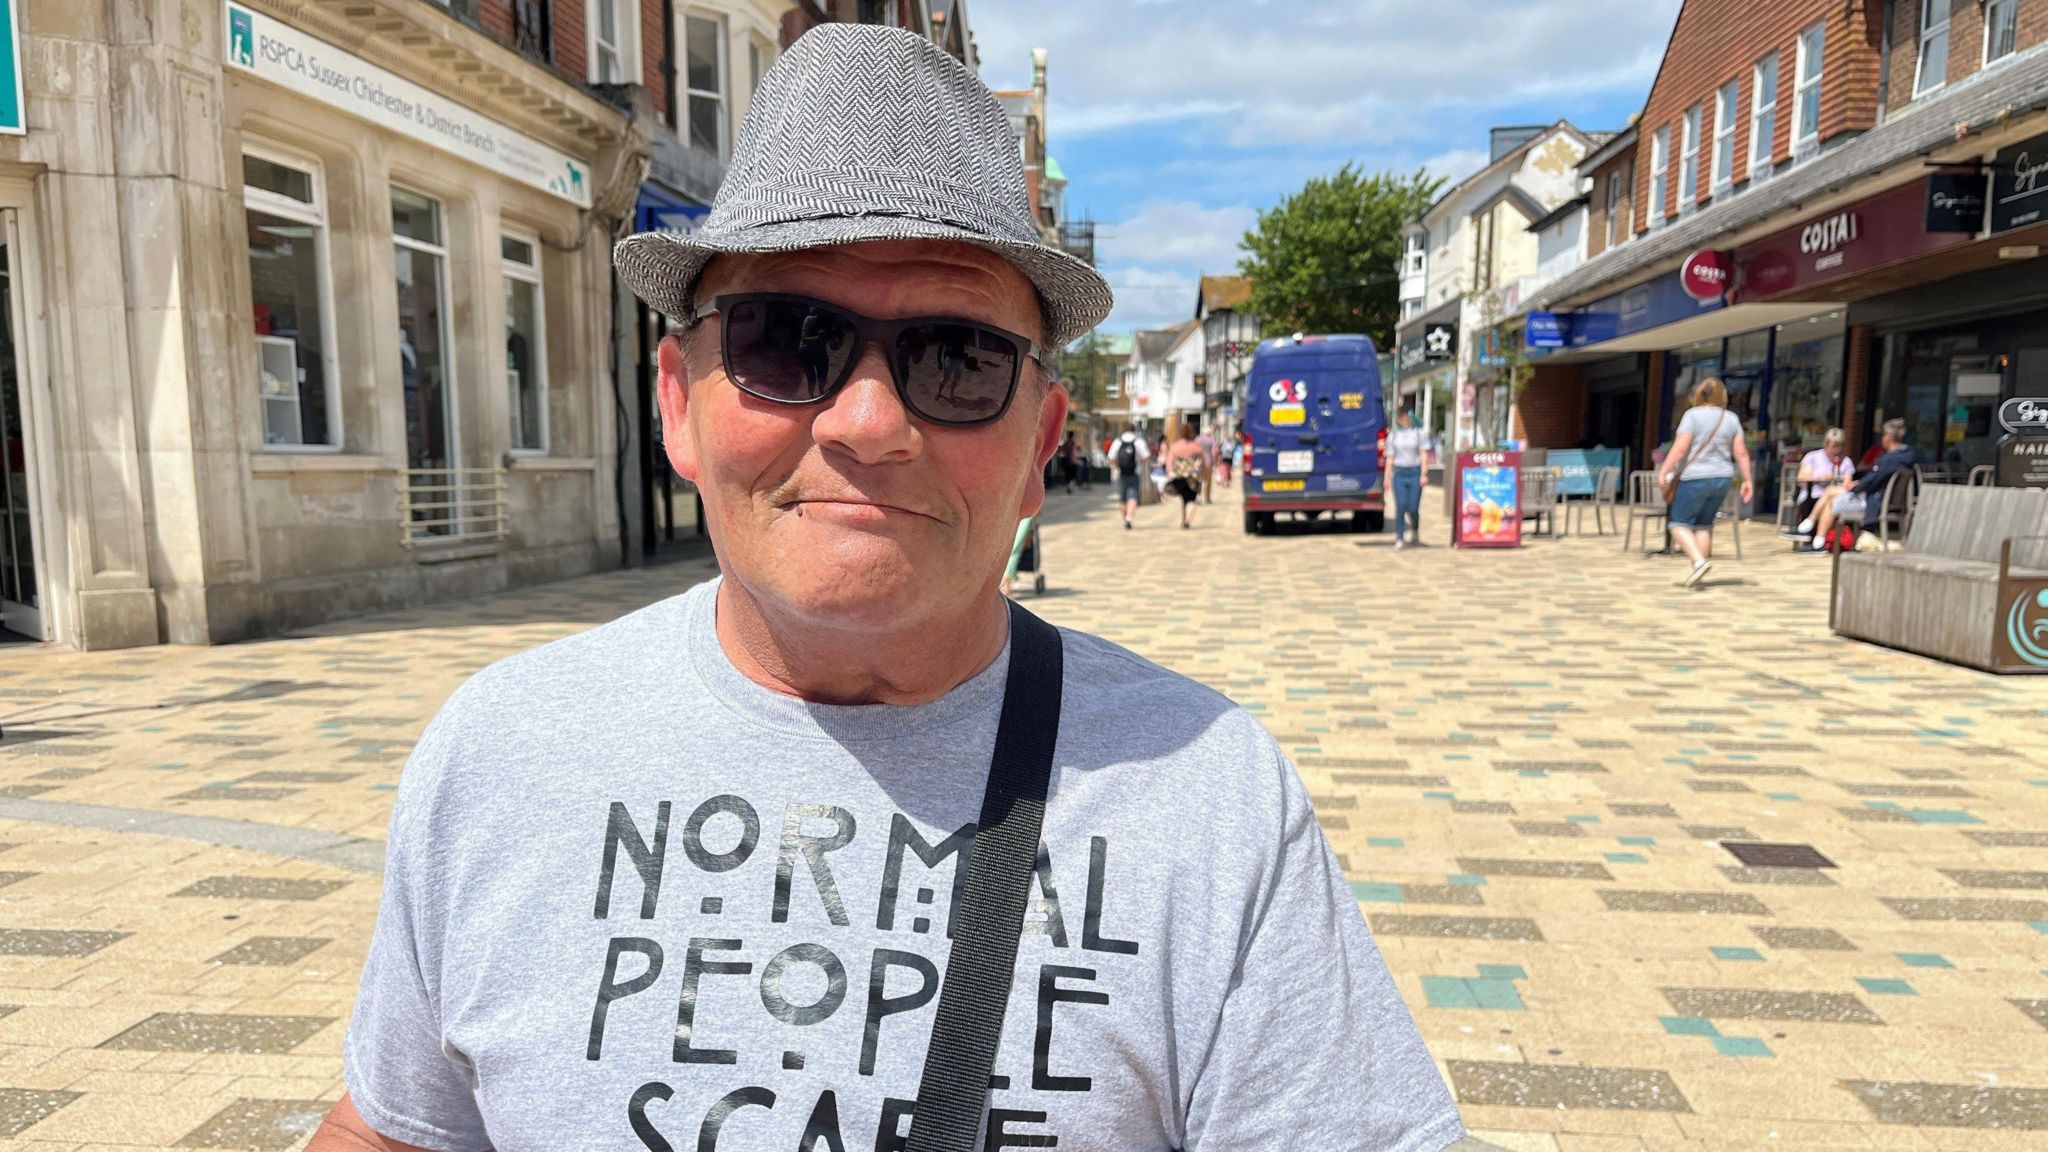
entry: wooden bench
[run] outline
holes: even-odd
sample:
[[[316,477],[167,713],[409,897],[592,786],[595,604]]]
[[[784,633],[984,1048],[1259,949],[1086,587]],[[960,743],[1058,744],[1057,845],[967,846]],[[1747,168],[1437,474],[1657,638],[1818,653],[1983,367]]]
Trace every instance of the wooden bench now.
[[[1993,672],[2048,672],[2048,489],[2015,489],[1929,483],[1921,488],[1901,552],[1845,553],[1836,558],[1830,612],[1832,630],[1839,634]]]

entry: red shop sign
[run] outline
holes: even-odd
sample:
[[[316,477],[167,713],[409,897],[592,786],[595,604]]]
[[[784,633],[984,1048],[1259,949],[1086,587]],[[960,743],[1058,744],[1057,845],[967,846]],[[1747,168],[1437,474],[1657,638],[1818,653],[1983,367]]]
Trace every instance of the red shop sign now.
[[[1733,286],[1735,267],[1733,255],[1723,250],[1702,249],[1689,255],[1681,266],[1681,285],[1689,296],[1699,301],[1718,300]]]
[[[1930,179],[1922,179],[1804,222],[1737,249],[1734,255],[1738,273],[1727,303],[1756,302],[1807,289],[1974,241],[1974,233],[1927,232],[1928,201],[1933,192]]]

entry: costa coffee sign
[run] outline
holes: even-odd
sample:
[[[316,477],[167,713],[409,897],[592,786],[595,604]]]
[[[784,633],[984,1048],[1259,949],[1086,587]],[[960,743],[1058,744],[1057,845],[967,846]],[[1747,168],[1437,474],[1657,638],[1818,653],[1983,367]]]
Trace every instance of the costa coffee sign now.
[[[1731,253],[1719,250],[1699,250],[1688,256],[1681,267],[1681,284],[1685,292],[1696,301],[1718,300],[1733,286],[1735,263]]]
[[[1726,300],[1731,304],[1758,301],[1810,291],[1835,281],[1968,243],[1975,238],[1972,232],[1929,229],[1929,215],[1933,197],[1948,190],[1953,182],[1939,174],[1879,194],[1831,213],[1802,222],[1735,250],[1736,281]]]

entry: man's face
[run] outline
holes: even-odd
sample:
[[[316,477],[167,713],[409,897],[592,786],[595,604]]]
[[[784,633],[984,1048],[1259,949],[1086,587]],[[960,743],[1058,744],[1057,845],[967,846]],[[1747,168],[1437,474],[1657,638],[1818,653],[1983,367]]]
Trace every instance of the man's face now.
[[[668,457],[679,474],[698,484],[721,565],[767,612],[809,620],[832,630],[895,631],[966,610],[994,592],[1022,517],[1036,514],[1044,502],[1042,469],[1056,447],[1069,404],[1063,387],[1045,382],[1036,363],[1025,361],[1014,400],[1000,421],[967,428],[930,425],[905,410],[886,353],[878,344],[864,349],[849,381],[826,402],[784,406],[743,393],[725,376],[720,341],[723,318],[716,316],[661,345],[659,395]],[[957,315],[1036,339],[1043,327],[1035,289],[1009,262],[972,245],[945,242],[890,241],[778,254],[720,257],[706,270],[696,294],[699,301],[736,292],[782,292],[814,297],[878,319]]]

